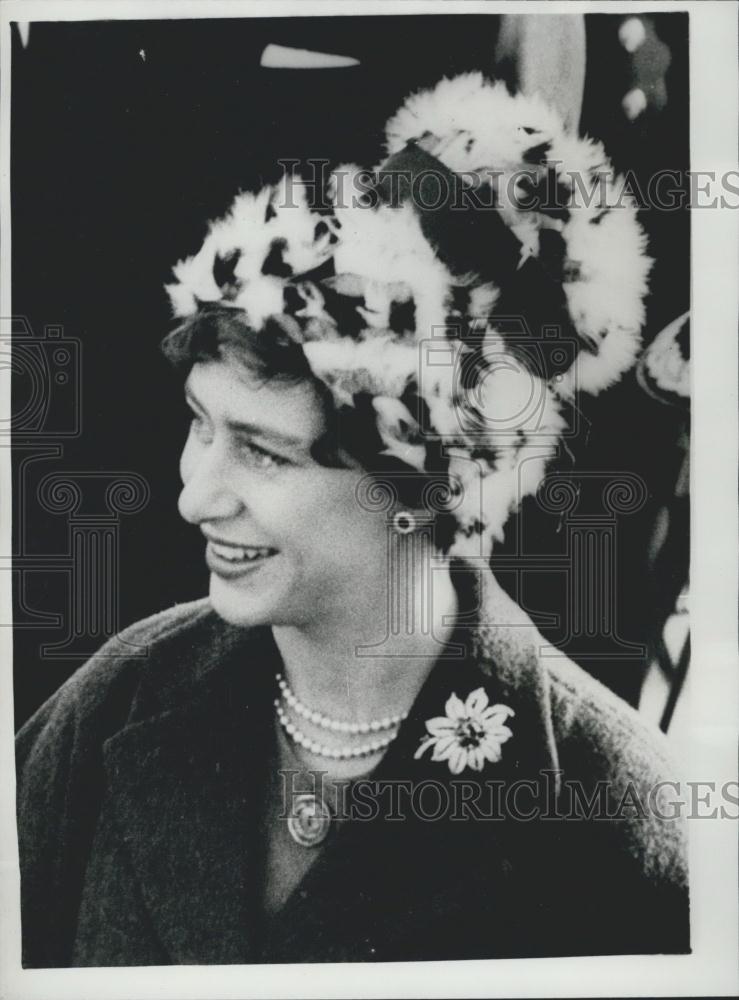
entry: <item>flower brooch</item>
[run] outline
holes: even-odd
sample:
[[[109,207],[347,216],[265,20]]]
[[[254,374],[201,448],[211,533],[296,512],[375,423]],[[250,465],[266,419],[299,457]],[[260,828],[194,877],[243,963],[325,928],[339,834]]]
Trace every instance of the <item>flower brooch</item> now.
[[[515,714],[511,708],[501,704],[489,705],[489,698],[483,687],[471,692],[464,703],[454,692],[448,699],[445,706],[446,715],[430,719],[425,723],[428,734],[423,739],[413,758],[418,760],[428,748],[433,748],[431,759],[435,761],[447,761],[451,772],[456,775],[468,767],[481,771],[486,760],[494,763],[500,761],[502,744],[512,736],[511,730],[504,722]]]

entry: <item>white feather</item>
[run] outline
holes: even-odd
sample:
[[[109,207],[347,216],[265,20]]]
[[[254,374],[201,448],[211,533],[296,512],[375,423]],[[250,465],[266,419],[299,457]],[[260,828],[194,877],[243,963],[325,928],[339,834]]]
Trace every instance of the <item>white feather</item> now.
[[[367,392],[373,395],[399,397],[415,373],[417,364],[417,352],[416,347],[401,343],[389,336],[373,336],[356,342],[346,337],[330,341],[312,341],[302,346],[314,375],[339,393],[343,402],[358,392]]]
[[[458,172],[480,172],[492,167],[501,169],[521,163],[526,149],[547,140],[561,127],[556,114],[538,97],[511,96],[502,82],[490,83],[479,73],[469,73],[451,79],[444,79],[432,90],[423,91],[411,96],[386,126],[386,141],[389,154],[399,151],[410,141],[424,140],[424,148],[441,160],[451,169]]]
[[[402,281],[410,290],[416,306],[416,333],[418,338],[431,337],[435,328],[445,326],[452,277],[424,236],[416,212],[410,204],[395,208],[386,206],[370,207],[357,204],[349,204],[337,211],[337,219],[340,225],[340,239],[334,251],[334,265],[337,273],[360,274],[374,284],[374,295],[382,297],[382,286],[390,286]],[[383,313],[383,305],[377,307]]]

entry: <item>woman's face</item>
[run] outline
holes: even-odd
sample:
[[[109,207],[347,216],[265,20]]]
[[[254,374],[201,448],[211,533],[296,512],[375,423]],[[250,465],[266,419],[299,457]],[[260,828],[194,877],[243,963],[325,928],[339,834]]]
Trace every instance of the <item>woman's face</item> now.
[[[210,597],[215,610],[231,624],[307,625],[329,620],[368,593],[367,588],[387,581],[386,515],[366,511],[359,504],[354,493],[364,471],[326,468],[316,463],[308,450],[324,428],[320,402],[310,384],[265,383],[232,362],[217,361],[195,364],[187,380],[184,392],[194,415],[179,467],[184,486],[179,499],[179,510],[186,521],[199,526],[207,540],[206,561],[211,572]]]

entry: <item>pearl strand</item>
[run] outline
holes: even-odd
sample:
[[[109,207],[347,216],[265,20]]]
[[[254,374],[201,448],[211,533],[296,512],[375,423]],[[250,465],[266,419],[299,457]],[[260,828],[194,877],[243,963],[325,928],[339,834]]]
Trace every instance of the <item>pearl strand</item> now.
[[[301,702],[290,688],[285,678],[278,672],[276,679],[282,695],[289,706],[301,717],[323,729],[356,735],[387,731],[400,725],[408,717],[408,712],[365,723],[353,723],[336,720],[330,718],[310,709]]]
[[[366,744],[355,747],[344,746],[339,748],[329,748],[311,739],[290,721],[280,703],[279,699],[275,699],[274,703],[279,722],[290,738],[297,744],[315,755],[336,760],[347,760],[371,755],[380,752],[396,739],[399,730]]]

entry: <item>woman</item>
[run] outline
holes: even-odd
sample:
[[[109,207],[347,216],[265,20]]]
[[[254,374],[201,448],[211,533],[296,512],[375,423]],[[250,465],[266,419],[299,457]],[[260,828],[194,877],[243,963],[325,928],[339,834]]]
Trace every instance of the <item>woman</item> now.
[[[682,951],[689,949],[683,833],[665,798],[665,779],[675,780],[661,745],[629,708],[546,645],[525,613],[505,595],[490,571],[490,548],[521,499],[538,488],[565,435],[578,391],[596,393],[618,379],[636,358],[649,263],[633,206],[624,202],[610,172],[587,205],[550,199],[608,168],[600,146],[568,137],[553,112],[471,74],[412,97],[387,126],[389,160],[370,178],[351,166],[335,172],[332,208],[313,209],[297,179],[237,199],[229,215],[212,225],[199,253],[177,264],[168,290],[179,324],[163,347],[183,376],[193,420],[181,462],[180,514],[203,532],[211,594],[139,623],[112,640],[32,718],[19,735],[18,762],[25,965],[32,966],[392,960]],[[560,327],[558,338],[538,338],[542,323]]]

